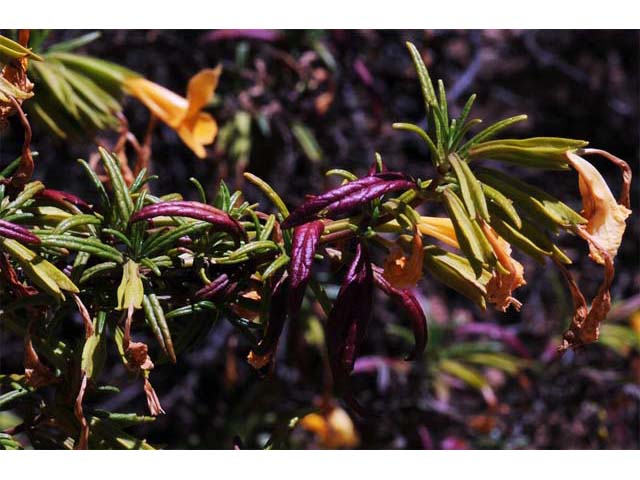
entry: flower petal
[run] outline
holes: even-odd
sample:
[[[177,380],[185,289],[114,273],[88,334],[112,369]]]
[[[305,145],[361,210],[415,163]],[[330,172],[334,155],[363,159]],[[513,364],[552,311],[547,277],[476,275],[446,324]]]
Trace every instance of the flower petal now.
[[[393,287],[402,289],[415,287],[422,276],[422,272],[424,255],[422,245],[421,234],[416,232],[413,237],[412,252],[408,257],[400,246],[394,246],[384,262],[384,271],[383,276]]]
[[[447,217],[436,217],[422,216],[418,225],[418,228],[421,234],[433,237],[454,248],[460,248],[451,219]]]
[[[211,100],[217,87],[220,76],[222,72],[222,66],[220,65],[213,69],[203,69],[191,78],[188,84],[187,93],[188,109],[185,116],[185,121],[191,119],[197,116],[200,112]]]
[[[481,222],[481,227],[495,254],[501,266],[507,270],[506,274],[497,266],[493,274],[486,287],[487,291],[487,298],[490,303],[494,304],[496,309],[504,312],[509,306],[513,305],[516,310],[520,310],[522,304],[511,295],[513,291],[526,283],[523,276],[523,266],[517,261],[511,257],[511,248],[510,244],[496,234],[494,230],[484,222]]]
[[[583,203],[583,209],[581,213],[588,220],[586,230],[612,257],[616,255],[626,227],[626,219],[632,211],[623,205],[618,204],[602,176],[593,165],[575,153],[567,152],[566,156],[570,164],[579,174],[579,187]],[[590,258],[603,266],[606,260],[595,246],[590,242]]]
[[[218,134],[218,125],[214,118],[209,113],[201,112],[194,117],[186,120],[176,127],[176,131],[183,142],[201,159],[206,157],[206,152],[204,145],[212,144]]]
[[[131,77],[125,80],[124,85],[125,90],[142,103],[158,118],[173,128],[179,126],[186,116],[188,109],[188,101],[184,98],[168,89],[146,79],[142,77]]]

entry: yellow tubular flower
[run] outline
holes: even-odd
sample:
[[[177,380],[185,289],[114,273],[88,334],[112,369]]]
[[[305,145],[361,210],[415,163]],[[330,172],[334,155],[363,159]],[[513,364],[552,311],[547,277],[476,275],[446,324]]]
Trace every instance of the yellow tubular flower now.
[[[142,77],[133,77],[125,80],[124,87],[127,92],[141,102],[157,117],[176,131],[184,143],[200,158],[205,158],[206,154],[204,146],[213,143],[218,131],[218,124],[210,114],[200,111],[211,101],[223,68],[219,66],[214,69],[203,69],[190,79],[187,89],[187,98],[182,97],[167,89]]]
[[[511,257],[511,245],[495,233],[495,232],[487,223],[481,222],[481,227],[495,254],[499,262],[508,272],[503,272],[497,267],[486,287],[487,291],[487,300],[494,305],[496,309],[504,312],[509,306],[513,305],[516,310],[520,310],[522,304],[512,296],[512,292],[519,287],[526,284],[523,275],[523,266],[517,261]]]
[[[586,228],[587,232],[613,257],[616,255],[626,227],[626,219],[632,211],[616,201],[604,179],[595,167],[585,159],[574,153],[567,151],[566,156],[570,165],[579,173],[579,187],[583,203],[583,209],[581,213],[588,221]],[[590,243],[590,258],[599,264],[604,265],[604,259],[598,250]]]
[[[421,234],[417,231],[413,237],[412,252],[408,258],[404,251],[397,245],[393,246],[389,254],[384,262],[384,269],[383,276],[392,286],[402,289],[415,287],[422,276],[422,271],[424,255],[422,244]]]
[[[457,239],[452,222],[448,217],[434,217],[422,216],[418,225],[418,229],[421,234],[433,237],[452,247],[460,249]]]

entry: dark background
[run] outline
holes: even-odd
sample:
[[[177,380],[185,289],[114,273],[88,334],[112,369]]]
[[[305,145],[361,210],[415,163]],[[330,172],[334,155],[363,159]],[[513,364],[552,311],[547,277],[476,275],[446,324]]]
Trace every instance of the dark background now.
[[[427,57],[432,78],[445,80],[452,114],[457,114],[471,92],[479,95],[472,115],[490,122],[525,112],[530,119],[510,129],[509,136],[558,136],[584,139],[628,161],[638,175],[640,38],[638,31],[434,31],[104,31],[102,38],[85,48],[86,52],[124,65],[183,95],[189,78],[200,69],[222,63],[224,70],[212,112],[222,128],[241,110],[252,117],[247,158],[217,144],[205,161],[198,160],[168,127],[158,127],[153,142],[153,172],[161,176],[152,188],[158,192],[176,191],[195,198],[188,177],[197,176],[211,193],[222,176],[232,185],[242,186],[242,167],[268,180],[290,205],[297,205],[306,193],[318,193],[329,184],[323,173],[330,168],[347,168],[361,175],[379,151],[388,166],[426,179],[432,172],[425,146],[410,135],[391,130],[393,121],[421,122],[424,114],[418,83],[404,43],[410,39]],[[358,397],[379,416],[354,420],[364,448],[640,448],[640,336],[638,183],[633,181],[631,218],[616,262],[617,274],[612,291],[614,307],[609,321],[636,334],[619,349],[602,343],[559,357],[552,353],[571,314],[571,301],[556,271],[525,262],[527,285],[518,292],[524,306],[520,313],[482,312],[429,278],[422,281],[423,303],[430,320],[433,338],[424,360],[404,365],[401,359],[411,344],[393,333],[393,324],[403,324],[381,298],[364,349],[374,367],[354,376]],[[322,392],[319,354],[299,340],[284,344],[273,376],[261,379],[244,361],[249,347],[221,320],[198,349],[179,360],[177,366],[158,366],[153,373],[154,385],[168,414],[138,432],[150,441],[173,448],[229,448],[237,435],[247,447],[260,447],[276,427],[317,401]],[[495,391],[498,404],[490,409],[479,391],[440,371],[437,362],[458,345],[489,341],[499,352],[523,360],[522,368],[510,376],[494,368],[479,369]],[[90,198],[93,193],[74,160],[91,153],[91,145],[61,142],[36,125],[33,144],[40,154],[35,174],[53,188],[63,188]],[[579,209],[576,173],[520,170],[520,177],[540,186]],[[588,259],[584,244],[570,238],[562,241],[574,262],[572,271],[588,296],[595,294],[602,271]],[[111,381],[124,390],[103,406],[121,411],[145,411],[139,384],[129,386],[123,367],[113,367]],[[134,134],[143,136],[149,112],[130,99],[125,110]],[[620,183],[618,169],[602,160],[593,160],[617,195]],[[319,151],[306,152],[291,127],[301,124],[317,141]],[[4,371],[14,364],[21,345],[0,349]],[[3,149],[10,154],[19,151],[20,139],[4,134]],[[317,444],[296,430],[291,446],[310,447]],[[51,39],[73,38],[83,31],[55,31]],[[439,381],[451,386],[449,398],[435,395]],[[246,199],[264,201],[257,191],[247,185]],[[469,334],[464,325],[483,324],[478,333]],[[512,336],[524,345],[525,351],[513,347]]]

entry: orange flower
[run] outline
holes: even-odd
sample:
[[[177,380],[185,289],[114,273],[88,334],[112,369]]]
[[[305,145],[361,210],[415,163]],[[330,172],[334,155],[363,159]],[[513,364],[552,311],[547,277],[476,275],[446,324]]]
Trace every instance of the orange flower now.
[[[358,446],[360,440],[353,423],[348,414],[342,408],[336,407],[324,414],[312,413],[307,415],[300,420],[300,425],[306,430],[315,434],[322,446],[329,449],[344,448],[353,448]]]
[[[187,98],[182,97],[167,89],[142,77],[132,77],[125,80],[124,85],[125,90],[140,101],[157,117],[176,131],[184,143],[200,158],[207,156],[204,146],[213,143],[218,131],[218,124],[210,114],[201,111],[211,100],[218,83],[222,69],[220,65],[214,69],[203,69],[190,79],[187,89]]]
[[[511,245],[495,233],[495,232],[487,223],[481,222],[481,227],[495,254],[500,264],[496,269],[486,287],[488,301],[495,305],[496,309],[504,312],[509,306],[513,305],[516,310],[520,310],[522,304],[512,296],[512,292],[519,287],[526,284],[523,275],[523,266],[517,261],[511,257]],[[507,271],[505,272],[500,269],[501,265]]]
[[[383,277],[393,286],[401,289],[414,287],[422,276],[423,259],[424,255],[422,245],[421,234],[417,231],[413,237],[412,253],[407,257],[404,251],[399,246],[394,245],[384,262],[384,268]]]
[[[626,219],[632,211],[616,201],[604,179],[595,167],[585,159],[574,153],[567,151],[566,156],[570,165],[579,173],[579,187],[583,203],[583,209],[581,213],[588,221],[586,229],[593,239],[613,257],[616,255],[626,227]],[[605,260],[598,250],[593,244],[589,242],[590,258],[599,264],[604,265]]]
[[[433,237],[452,247],[460,249],[455,232],[451,219],[446,217],[434,217],[422,216],[418,225],[418,228],[421,234]]]

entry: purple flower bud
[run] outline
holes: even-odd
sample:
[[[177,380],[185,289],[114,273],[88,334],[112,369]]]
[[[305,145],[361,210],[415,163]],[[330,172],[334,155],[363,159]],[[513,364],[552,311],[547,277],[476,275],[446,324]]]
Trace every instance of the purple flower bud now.
[[[41,239],[29,231],[27,228],[12,223],[4,220],[0,220],[0,236],[13,239],[22,243],[27,244],[32,244],[36,245],[41,243]]]
[[[324,224],[319,220],[296,227],[294,231],[291,252],[291,260],[288,268],[290,279],[289,308],[289,314],[292,319],[296,317],[299,311],[304,297],[304,293],[310,277],[315,254],[318,247],[320,238],[324,230]]]
[[[153,218],[160,216],[178,216],[191,218],[208,222],[218,227],[220,230],[225,231],[237,237],[242,237],[246,239],[246,233],[240,224],[227,213],[212,206],[203,203],[190,201],[170,201],[147,206],[135,213],[131,218],[131,222],[135,222]]]
[[[376,286],[390,296],[394,303],[405,310],[411,320],[415,341],[415,345],[413,350],[406,358],[406,360],[413,360],[425,350],[428,339],[428,335],[427,320],[423,310],[418,301],[409,289],[400,289],[393,286],[384,278],[382,268],[374,266],[373,271],[374,279]]]
[[[291,213],[282,224],[282,228],[291,228],[316,219],[320,216],[331,217],[347,213],[385,194],[415,188],[416,184],[405,175],[397,172],[386,172],[367,176],[343,185],[318,196],[308,197],[306,201]]]

